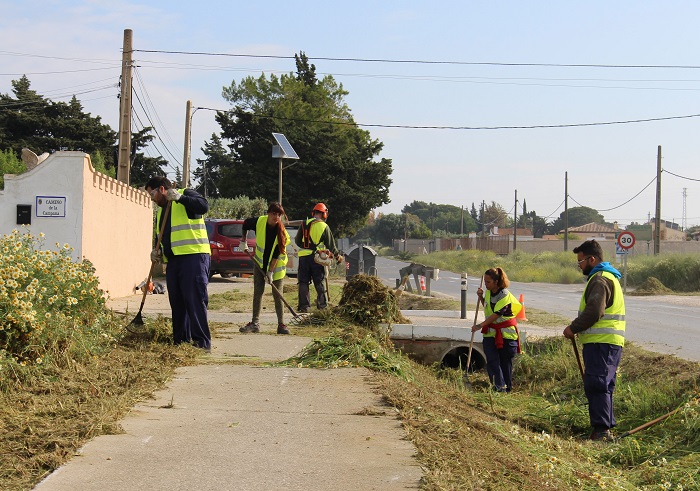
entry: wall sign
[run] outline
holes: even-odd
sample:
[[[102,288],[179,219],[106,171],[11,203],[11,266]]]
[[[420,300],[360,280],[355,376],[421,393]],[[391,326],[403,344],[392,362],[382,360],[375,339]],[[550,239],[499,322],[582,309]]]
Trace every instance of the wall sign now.
[[[65,217],[66,203],[66,197],[50,196],[36,196],[36,217]]]

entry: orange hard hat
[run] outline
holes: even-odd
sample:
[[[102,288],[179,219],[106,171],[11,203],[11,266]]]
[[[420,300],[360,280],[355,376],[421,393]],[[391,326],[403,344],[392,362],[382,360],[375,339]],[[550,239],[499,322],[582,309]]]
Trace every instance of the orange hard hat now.
[[[323,217],[323,219],[326,219],[328,215],[328,210],[325,204],[323,203],[318,203],[313,209],[312,213],[317,212],[322,213]]]

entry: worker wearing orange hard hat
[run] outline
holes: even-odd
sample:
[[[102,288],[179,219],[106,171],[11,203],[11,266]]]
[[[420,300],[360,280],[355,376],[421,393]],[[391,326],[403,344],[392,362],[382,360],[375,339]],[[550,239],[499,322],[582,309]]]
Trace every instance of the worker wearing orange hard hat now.
[[[338,263],[343,259],[338,250],[330,228],[326,223],[328,215],[328,209],[324,203],[317,203],[312,210],[311,218],[306,219],[302,225],[301,230],[296,234],[295,242],[299,249],[299,262],[297,275],[299,299],[298,312],[307,312],[311,309],[309,284],[313,281],[317,294],[316,304],[319,309],[327,308],[327,300],[324,282],[326,275],[326,264],[333,256]]]

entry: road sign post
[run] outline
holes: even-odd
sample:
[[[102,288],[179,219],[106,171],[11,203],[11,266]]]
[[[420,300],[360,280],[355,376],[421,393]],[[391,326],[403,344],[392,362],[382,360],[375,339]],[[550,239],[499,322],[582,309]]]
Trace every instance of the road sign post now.
[[[624,231],[617,235],[617,241],[616,248],[621,251],[622,254],[624,254],[623,261],[623,290],[626,295],[627,277],[627,259],[629,250],[634,246],[635,242],[635,237],[633,233],[628,231]]]

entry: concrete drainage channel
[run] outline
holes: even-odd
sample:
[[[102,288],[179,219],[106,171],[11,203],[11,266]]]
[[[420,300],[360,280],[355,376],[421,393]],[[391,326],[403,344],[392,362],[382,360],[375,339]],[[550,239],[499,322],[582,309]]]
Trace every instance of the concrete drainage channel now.
[[[471,328],[473,321],[469,319],[461,319],[459,311],[435,310],[403,310],[402,314],[411,320],[412,324],[391,324],[390,338],[396,347],[415,360],[423,364],[429,365],[438,363],[445,367],[454,368],[466,367],[471,337]],[[471,370],[478,370],[486,367],[486,358],[482,344],[482,336],[481,332],[475,332],[471,362]],[[525,346],[526,334],[524,329],[520,328],[521,345]],[[388,324],[383,326],[388,329]]]

